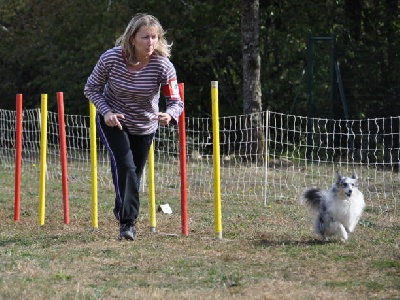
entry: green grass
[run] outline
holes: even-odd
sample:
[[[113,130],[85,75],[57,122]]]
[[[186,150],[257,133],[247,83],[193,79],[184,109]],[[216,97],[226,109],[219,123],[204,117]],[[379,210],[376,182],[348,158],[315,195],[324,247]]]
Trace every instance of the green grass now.
[[[85,183],[70,184],[70,225],[63,224],[62,198],[60,183],[52,180],[46,184],[46,224],[40,227],[38,218],[39,200],[38,191],[39,183],[37,178],[24,178],[21,184],[21,218],[19,222],[13,222],[14,190],[13,174],[9,172],[0,172],[0,299],[361,299],[400,299],[400,259],[399,230],[400,218],[397,211],[385,212],[381,210],[368,208],[355,232],[345,244],[334,238],[328,242],[322,242],[311,232],[312,224],[311,217],[305,207],[299,206],[296,200],[299,195],[288,195],[286,201],[270,201],[268,207],[264,207],[262,199],[250,200],[245,197],[222,198],[223,240],[216,239],[214,229],[214,200],[189,194],[189,236],[181,236],[181,229],[179,189],[157,190],[157,202],[169,203],[173,210],[173,215],[157,214],[157,233],[150,233],[147,194],[143,194],[137,241],[117,241],[118,227],[112,212],[113,200],[113,189],[99,185],[99,227],[95,230],[91,225],[91,206],[90,185]]]

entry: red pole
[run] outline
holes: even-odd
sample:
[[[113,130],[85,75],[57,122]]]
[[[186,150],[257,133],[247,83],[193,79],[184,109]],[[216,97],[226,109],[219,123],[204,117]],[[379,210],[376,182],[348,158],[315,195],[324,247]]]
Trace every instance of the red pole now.
[[[188,212],[187,195],[187,180],[186,157],[186,139],[185,114],[184,109],[179,118],[179,147],[180,165],[181,187],[181,215],[182,231],[182,235],[188,236],[188,217],[187,210]],[[179,90],[182,101],[184,102],[184,83],[179,83]]]
[[[15,140],[16,145],[15,158],[15,196],[14,217],[14,221],[20,221],[20,192],[22,157],[22,94],[16,94],[16,125]]]
[[[62,170],[62,184],[63,198],[64,220],[64,224],[69,224],[69,211],[68,188],[68,179],[67,162],[66,139],[66,135],[64,117],[64,101],[63,92],[57,92],[58,116],[59,131],[60,149],[60,159]]]

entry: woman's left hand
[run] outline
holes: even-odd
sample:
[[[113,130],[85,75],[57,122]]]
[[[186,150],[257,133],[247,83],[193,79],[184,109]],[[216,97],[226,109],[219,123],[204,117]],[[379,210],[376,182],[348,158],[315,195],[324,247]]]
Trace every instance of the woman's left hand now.
[[[171,117],[168,113],[164,113],[158,112],[160,113],[156,113],[156,114],[158,118],[158,120],[160,124],[165,126],[168,125],[172,118]]]

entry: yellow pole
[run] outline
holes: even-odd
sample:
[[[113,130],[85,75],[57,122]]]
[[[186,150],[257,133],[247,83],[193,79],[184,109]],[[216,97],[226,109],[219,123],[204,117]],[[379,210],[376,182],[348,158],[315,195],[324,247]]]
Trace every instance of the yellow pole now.
[[[152,143],[152,144],[149,151],[148,166],[148,170],[149,192],[149,199],[150,221],[150,231],[155,233],[156,229],[156,212],[155,197],[154,168],[154,143]]]
[[[214,173],[214,204],[215,226],[215,233],[217,238],[222,239],[222,219],[221,206],[220,183],[220,149],[219,126],[219,120],[218,97],[218,81],[212,81],[211,84],[212,113],[213,131],[213,151]]]
[[[91,207],[92,213],[92,228],[98,228],[98,193],[97,195],[98,190],[97,185],[97,160],[96,125],[96,109],[93,103],[89,101],[90,109],[90,145],[91,167],[92,189],[92,203]]]
[[[39,221],[40,225],[44,225],[45,221],[45,195],[46,173],[46,169],[47,147],[47,117],[48,113],[47,108],[47,94],[41,94],[41,129],[40,152],[40,176],[39,209]]]

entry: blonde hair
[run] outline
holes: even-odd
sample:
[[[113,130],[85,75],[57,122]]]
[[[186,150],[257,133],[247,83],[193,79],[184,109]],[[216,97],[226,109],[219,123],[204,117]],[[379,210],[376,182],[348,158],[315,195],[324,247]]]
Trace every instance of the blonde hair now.
[[[158,34],[158,42],[154,52],[157,55],[169,58],[171,55],[171,48],[172,44],[168,44],[168,43],[165,37],[165,33],[158,19],[151,15],[147,14],[140,13],[133,16],[133,17],[126,28],[124,33],[116,40],[115,46],[121,46],[125,54],[126,60],[130,63],[134,64],[137,62],[136,60],[134,48],[129,39],[134,36],[139,30],[142,26],[146,26],[153,27],[157,28]]]

